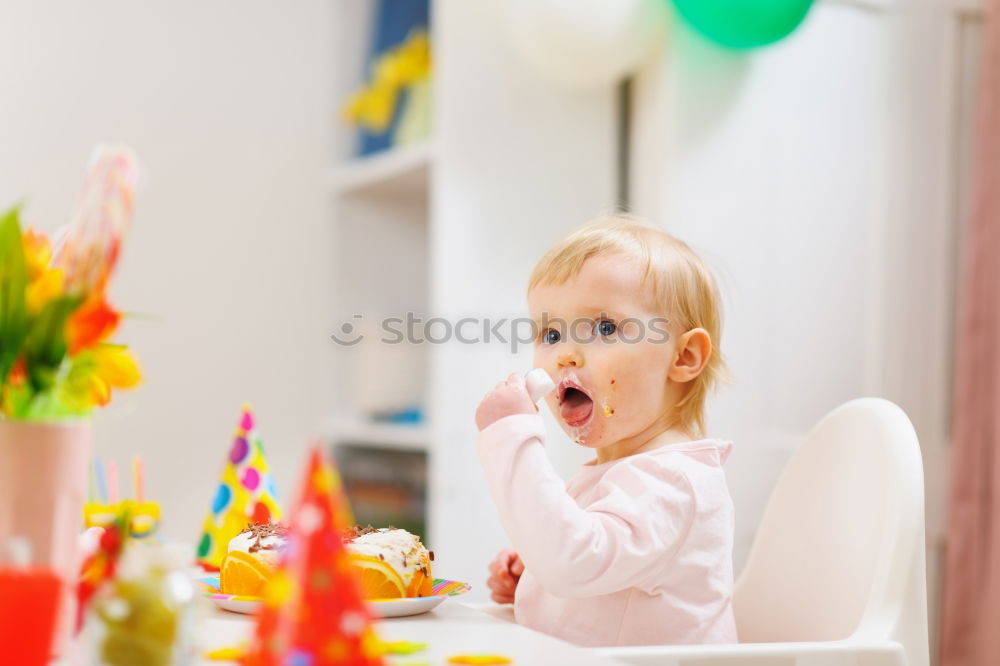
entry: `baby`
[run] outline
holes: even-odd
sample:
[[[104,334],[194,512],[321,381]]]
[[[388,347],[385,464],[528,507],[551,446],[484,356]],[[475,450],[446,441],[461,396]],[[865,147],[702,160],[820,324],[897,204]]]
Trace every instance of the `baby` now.
[[[732,605],[732,548],[735,515],[722,467],[733,444],[703,436],[705,397],[726,372],[718,347],[721,320],[718,292],[712,275],[691,248],[663,231],[618,216],[591,224],[560,242],[542,258],[531,276],[528,292],[529,309],[538,329],[533,362],[559,383],[545,400],[565,432],[580,445],[593,449],[596,455],[567,485],[556,474],[543,449],[546,436],[542,420],[518,373],[497,385],[482,401],[476,412],[479,455],[502,523],[515,551],[502,551],[490,567],[489,585],[497,602],[512,602],[518,623],[585,646],[726,643],[737,641]]]

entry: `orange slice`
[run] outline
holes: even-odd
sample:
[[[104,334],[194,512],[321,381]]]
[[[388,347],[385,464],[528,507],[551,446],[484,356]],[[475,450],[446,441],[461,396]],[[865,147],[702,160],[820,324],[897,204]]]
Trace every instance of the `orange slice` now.
[[[363,594],[366,599],[392,599],[406,597],[406,589],[400,576],[390,565],[374,556],[351,554],[350,558],[351,564],[356,570]]]
[[[273,575],[273,571],[253,556],[241,551],[232,551],[225,557],[220,572],[220,589],[222,593],[249,596],[263,596],[265,586],[269,578]]]
[[[431,577],[419,568],[414,575],[407,590],[407,597],[420,597],[431,596],[433,586]]]

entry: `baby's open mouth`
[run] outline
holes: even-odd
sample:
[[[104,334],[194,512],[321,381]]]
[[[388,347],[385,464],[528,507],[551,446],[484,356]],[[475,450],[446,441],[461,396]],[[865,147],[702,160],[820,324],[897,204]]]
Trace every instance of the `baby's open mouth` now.
[[[580,427],[589,422],[593,415],[593,400],[583,388],[571,380],[564,379],[559,385],[559,398],[561,417],[570,427]]]

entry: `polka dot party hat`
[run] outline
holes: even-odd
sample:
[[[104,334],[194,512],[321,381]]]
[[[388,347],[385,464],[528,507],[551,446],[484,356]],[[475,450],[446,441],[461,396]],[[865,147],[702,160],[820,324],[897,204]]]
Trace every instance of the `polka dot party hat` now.
[[[268,584],[258,619],[256,635],[244,661],[244,666],[374,666],[382,664],[383,645],[376,637],[369,612],[351,566],[341,535],[349,526],[341,521],[344,498],[332,465],[326,461],[318,446],[310,454],[298,502],[291,518],[289,544],[278,571]]]
[[[218,570],[227,552],[229,541],[243,530],[250,523],[265,523],[281,520],[281,511],[273,481],[250,406],[244,404],[241,416],[211,507],[205,519],[201,538],[198,543],[197,558],[202,567],[209,570]]]

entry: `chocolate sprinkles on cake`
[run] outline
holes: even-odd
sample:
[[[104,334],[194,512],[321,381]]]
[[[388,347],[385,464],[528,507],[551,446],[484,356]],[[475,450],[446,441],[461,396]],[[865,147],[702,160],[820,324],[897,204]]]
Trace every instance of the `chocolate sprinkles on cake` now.
[[[240,534],[250,532],[255,540],[248,548],[248,552],[254,553],[260,550],[273,550],[278,548],[273,544],[262,544],[262,539],[273,536],[283,537],[287,537],[288,531],[288,527],[280,523],[248,523],[247,526]]]

